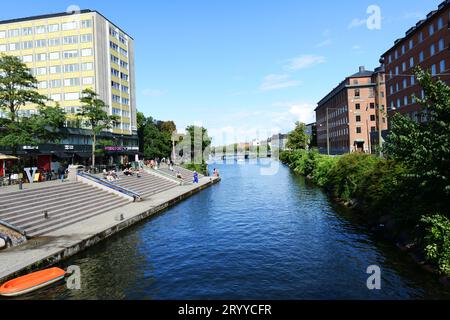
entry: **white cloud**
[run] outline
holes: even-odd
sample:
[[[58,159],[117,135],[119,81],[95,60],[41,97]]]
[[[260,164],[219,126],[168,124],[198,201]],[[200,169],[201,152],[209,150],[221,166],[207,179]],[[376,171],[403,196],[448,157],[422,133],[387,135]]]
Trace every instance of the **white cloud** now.
[[[286,70],[291,71],[295,71],[312,67],[316,65],[325,63],[326,61],[325,57],[316,55],[302,55],[288,60],[287,61],[288,63],[285,67]]]
[[[301,82],[297,80],[291,79],[290,75],[286,74],[272,74],[265,77],[264,76],[263,82],[260,87],[261,92],[262,91],[268,91],[281,89],[298,86],[302,83]]]
[[[350,24],[349,24],[348,28],[350,29],[358,27],[365,25],[367,25],[367,19],[364,19],[354,18]]]
[[[316,47],[319,48],[331,45],[332,44],[332,40],[330,39],[326,39],[328,40],[325,40],[317,44]]]
[[[143,95],[149,97],[158,97],[162,96],[166,94],[166,91],[161,90],[157,89],[146,89],[142,91],[142,93]]]

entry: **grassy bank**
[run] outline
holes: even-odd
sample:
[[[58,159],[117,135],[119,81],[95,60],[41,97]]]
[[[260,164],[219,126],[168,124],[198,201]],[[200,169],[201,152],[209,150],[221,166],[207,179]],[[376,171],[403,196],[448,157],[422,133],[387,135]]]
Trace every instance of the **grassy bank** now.
[[[450,221],[444,212],[435,213],[440,204],[430,205],[430,201],[423,201],[427,194],[413,170],[400,162],[378,158],[370,155],[353,153],[339,157],[332,157],[320,154],[314,151],[296,150],[280,153],[280,159],[298,174],[304,175],[316,184],[322,187],[336,200],[354,209],[363,216],[368,223],[381,229],[391,237],[413,251],[418,257],[422,256],[425,260],[436,267],[441,275],[450,275]]]

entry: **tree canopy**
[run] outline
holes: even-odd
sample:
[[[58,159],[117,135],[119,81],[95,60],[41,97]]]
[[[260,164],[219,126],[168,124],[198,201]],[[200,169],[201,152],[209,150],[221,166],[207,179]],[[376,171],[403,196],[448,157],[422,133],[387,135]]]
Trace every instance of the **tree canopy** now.
[[[112,128],[113,124],[119,122],[119,117],[113,115],[109,115],[107,111],[107,107],[105,102],[98,98],[98,94],[91,89],[85,89],[82,93],[82,97],[80,100],[82,104],[81,111],[79,116],[88,128],[89,127],[92,131],[92,166],[95,166],[95,157],[97,140],[97,136],[104,130]]]
[[[437,209],[446,209],[448,199],[450,195],[450,87],[440,80],[435,81],[429,73],[418,69],[416,75],[425,95],[424,99],[415,98],[424,109],[420,116],[428,118],[426,122],[416,122],[409,118],[396,113],[392,119],[391,126],[391,131],[388,137],[384,148],[387,156],[405,164],[412,169],[411,178],[419,185],[422,201],[429,204]]]
[[[287,142],[286,147],[293,150],[304,149],[306,149],[309,144],[310,138],[307,134],[306,132],[307,128],[305,123],[297,122],[296,121],[295,128],[293,131],[289,133]]]
[[[0,118],[0,145],[11,147],[13,151],[13,155],[17,153],[17,147],[24,145],[37,145],[41,143],[54,142],[64,137],[60,129],[64,126],[66,117],[64,112],[58,105],[54,106],[46,106],[48,99],[37,92],[37,80],[31,73],[27,67],[19,58],[5,55],[0,55],[0,110],[5,113],[6,118]],[[27,105],[34,105],[36,108],[36,112],[25,116],[19,116],[19,110]]]
[[[146,159],[169,158],[172,152],[172,135],[176,130],[176,124],[172,121],[160,121],[156,120],[151,117],[146,117],[142,112],[138,112],[137,115],[138,133],[140,141],[140,149]]]

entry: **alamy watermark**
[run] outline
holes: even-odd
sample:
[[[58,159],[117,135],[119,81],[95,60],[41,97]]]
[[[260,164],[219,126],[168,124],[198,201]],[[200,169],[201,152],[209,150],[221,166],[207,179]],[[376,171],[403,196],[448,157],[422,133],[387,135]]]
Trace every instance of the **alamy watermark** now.
[[[370,275],[367,280],[366,284],[368,289],[371,290],[381,290],[381,269],[378,265],[372,265],[367,268],[366,273]]]

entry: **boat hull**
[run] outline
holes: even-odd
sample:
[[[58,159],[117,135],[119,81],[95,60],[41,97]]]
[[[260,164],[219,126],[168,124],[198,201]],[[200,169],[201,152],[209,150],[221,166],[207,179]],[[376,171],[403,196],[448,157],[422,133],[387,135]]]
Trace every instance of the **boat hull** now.
[[[0,287],[0,295],[7,297],[15,297],[23,295],[40,289],[48,286],[64,279],[65,275],[65,271],[61,269],[57,268],[51,268],[20,277],[9,281],[4,284]]]

